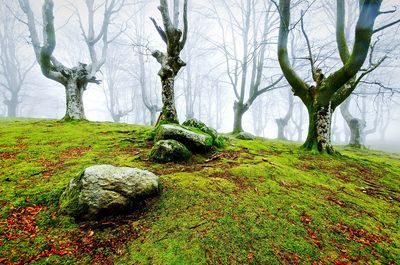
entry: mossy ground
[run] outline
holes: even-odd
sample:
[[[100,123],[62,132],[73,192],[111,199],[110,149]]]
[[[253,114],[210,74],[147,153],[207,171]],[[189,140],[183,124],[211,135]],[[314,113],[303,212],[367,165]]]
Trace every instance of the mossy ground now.
[[[73,122],[67,123],[50,120],[0,120],[0,263],[11,264],[34,262],[38,264],[74,264],[78,263],[119,264],[312,264],[396,264],[400,259],[400,169],[400,155],[365,150],[339,149],[342,155],[333,157],[313,155],[300,150],[299,145],[286,142],[262,140],[248,141],[230,140],[225,147],[210,154],[193,156],[187,163],[179,164],[170,163],[162,165],[151,163],[147,158],[152,145],[147,139],[151,131],[150,127],[108,123]],[[162,191],[159,197],[148,200],[136,211],[121,217],[112,217],[96,222],[75,223],[72,219],[58,214],[58,198],[70,179],[87,167],[96,164],[136,167],[152,171],[161,176]]]

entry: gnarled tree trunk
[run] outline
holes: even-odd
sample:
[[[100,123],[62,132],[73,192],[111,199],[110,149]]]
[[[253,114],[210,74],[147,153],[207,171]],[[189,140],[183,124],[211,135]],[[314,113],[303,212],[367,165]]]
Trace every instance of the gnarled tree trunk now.
[[[309,122],[308,135],[306,140],[302,147],[306,149],[321,153],[333,154],[334,152],[331,142],[331,129],[332,115],[333,111],[331,105],[325,106],[321,106],[314,104],[307,108],[309,116]]]
[[[87,83],[82,84],[81,85],[79,81],[74,78],[70,78],[67,83],[65,87],[66,95],[66,112],[64,117],[63,120],[84,120],[86,119],[84,111],[83,100],[83,93],[86,87]]]
[[[175,76],[172,72],[168,72],[170,73],[163,76],[161,75],[160,74],[162,86],[162,102],[163,106],[162,108],[160,120],[163,122],[172,123],[179,123],[176,109],[175,104],[174,86],[175,80]]]
[[[152,52],[152,56],[155,57],[160,64],[161,68],[158,74],[160,76],[162,85],[162,101],[163,105],[160,116],[158,120],[158,124],[165,123],[179,123],[175,105],[174,90],[174,86],[175,78],[182,67],[184,67],[186,64],[179,56],[186,43],[188,26],[187,15],[187,0],[184,0],[183,11],[183,15],[184,27],[183,32],[178,28],[179,8],[179,1],[174,1],[174,19],[172,22],[169,14],[168,1],[164,0],[160,0],[160,4],[159,9],[162,16],[164,29],[157,25],[156,21],[152,17],[151,19],[156,29],[167,46],[167,52],[163,52],[156,50]]]

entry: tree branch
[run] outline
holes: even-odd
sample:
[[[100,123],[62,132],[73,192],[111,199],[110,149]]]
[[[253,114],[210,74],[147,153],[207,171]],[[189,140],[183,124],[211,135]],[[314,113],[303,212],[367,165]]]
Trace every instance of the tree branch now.
[[[150,17],[150,19],[153,23],[157,31],[161,37],[164,42],[167,43],[167,39],[166,34],[162,28],[158,25],[154,18]]]
[[[278,43],[278,59],[283,73],[285,77],[291,86],[295,93],[297,95],[304,101],[308,101],[308,87],[306,83],[299,77],[290,64],[288,55],[287,46],[289,29],[290,19],[290,0],[280,0],[279,5],[279,11],[281,15]]]

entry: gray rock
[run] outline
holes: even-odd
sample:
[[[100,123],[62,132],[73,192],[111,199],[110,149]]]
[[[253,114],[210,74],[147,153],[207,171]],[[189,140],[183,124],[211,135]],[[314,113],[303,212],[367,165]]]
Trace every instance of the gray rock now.
[[[61,196],[60,201],[61,212],[79,219],[93,219],[104,214],[113,214],[122,212],[131,209],[144,198],[158,193],[159,188],[158,177],[149,171],[126,167],[115,167],[111,165],[96,165],[85,169],[81,174],[71,180],[67,188]]]
[[[196,152],[203,152],[207,151],[211,148],[213,144],[213,140],[211,136],[195,128],[191,129],[188,127],[183,127],[179,125],[164,124],[157,127],[155,141],[166,140],[175,140],[183,144],[190,150]]]
[[[235,138],[242,140],[254,140],[255,138],[255,136],[247,132],[241,132],[235,136],[237,137]]]
[[[182,161],[186,161],[190,158],[191,152],[184,145],[179,142],[175,140],[159,140],[153,147],[151,151],[149,156],[150,160],[156,162],[160,163],[175,162]]]

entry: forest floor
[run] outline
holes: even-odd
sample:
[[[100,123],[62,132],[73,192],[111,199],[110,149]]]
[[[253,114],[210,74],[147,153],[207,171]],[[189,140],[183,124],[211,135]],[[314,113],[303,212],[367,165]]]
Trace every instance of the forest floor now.
[[[395,264],[400,261],[400,155],[368,150],[354,150],[343,147],[336,147],[342,155],[334,157],[312,155],[301,151],[298,144],[262,139],[251,141],[230,140],[224,148],[203,156],[194,156],[188,163],[159,165],[148,161],[147,156],[152,144],[147,140],[151,127],[109,123],[75,122],[67,123],[51,120],[19,119],[15,120],[1,119],[0,127],[0,264],[90,264],[313,264]],[[141,208],[127,215],[105,219],[95,222],[77,222],[58,213],[58,199],[70,179],[87,167],[96,164],[136,167],[149,170],[160,176],[162,191],[158,197],[147,200]]]

